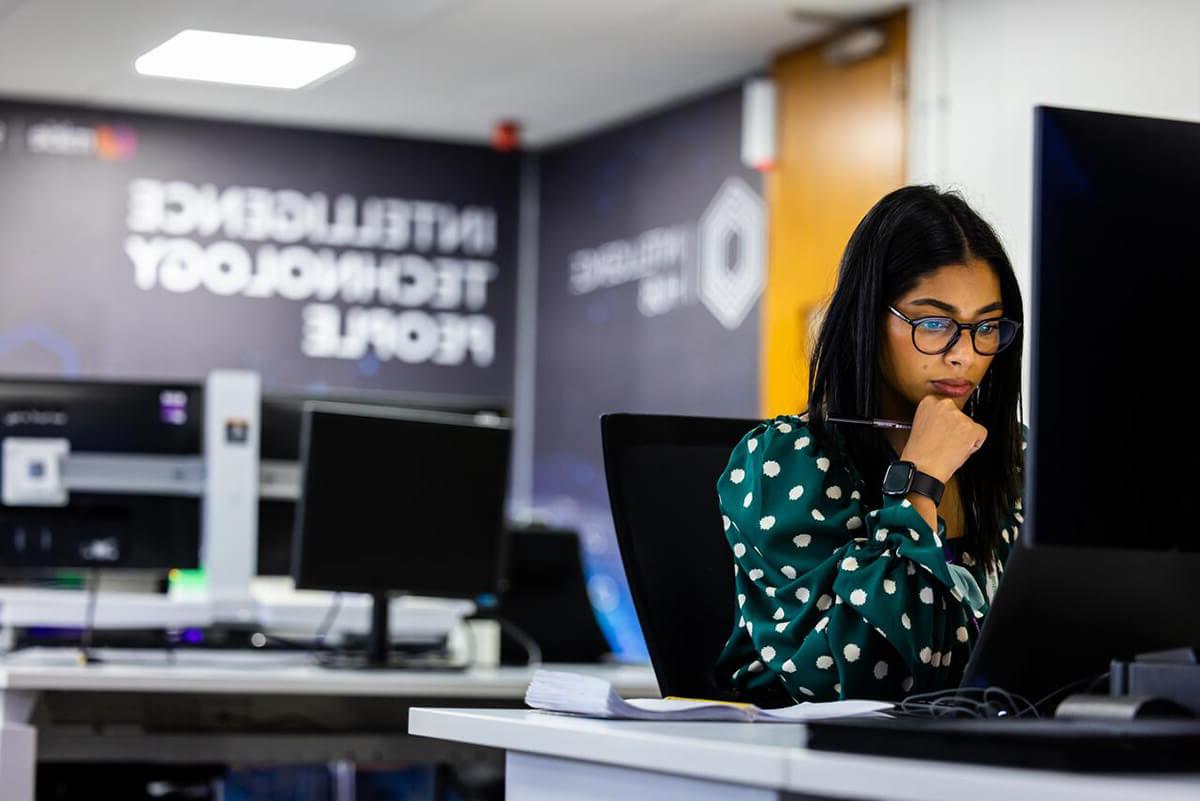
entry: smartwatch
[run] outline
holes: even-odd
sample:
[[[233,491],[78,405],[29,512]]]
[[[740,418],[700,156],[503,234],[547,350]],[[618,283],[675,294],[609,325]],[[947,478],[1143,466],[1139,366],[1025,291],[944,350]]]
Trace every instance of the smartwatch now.
[[[918,470],[913,462],[904,460],[896,460],[889,465],[884,476],[882,490],[884,495],[902,497],[911,492],[916,492],[931,498],[936,506],[940,501],[945,488],[943,482],[928,474]]]

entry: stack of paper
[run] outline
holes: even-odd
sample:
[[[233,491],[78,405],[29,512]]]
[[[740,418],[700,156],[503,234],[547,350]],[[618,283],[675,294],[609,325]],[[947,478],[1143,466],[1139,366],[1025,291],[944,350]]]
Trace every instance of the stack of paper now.
[[[526,693],[525,701],[532,708],[597,717],[648,720],[703,720],[793,722],[855,716],[887,717],[885,711],[894,708],[891,702],[868,700],[847,700],[828,702],[804,702],[780,709],[767,710],[751,704],[706,700],[670,698],[662,699],[622,699],[607,680],[573,673],[539,669],[535,673]]]

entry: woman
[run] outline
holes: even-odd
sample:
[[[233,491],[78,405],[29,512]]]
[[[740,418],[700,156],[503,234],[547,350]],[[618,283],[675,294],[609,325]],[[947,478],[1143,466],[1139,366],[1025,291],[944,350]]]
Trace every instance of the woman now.
[[[957,686],[1020,524],[1026,426],[1020,420],[1022,300],[1011,265],[992,229],[957,195],[915,185],[888,194],[866,214],[849,241],[811,360],[808,412],[765,420],[744,436],[716,484],[727,538],[735,560],[737,622],[716,667],[717,680],[747,698],[803,701],[848,698],[898,699],[908,694]],[[826,417],[912,421],[911,430],[829,421]]]

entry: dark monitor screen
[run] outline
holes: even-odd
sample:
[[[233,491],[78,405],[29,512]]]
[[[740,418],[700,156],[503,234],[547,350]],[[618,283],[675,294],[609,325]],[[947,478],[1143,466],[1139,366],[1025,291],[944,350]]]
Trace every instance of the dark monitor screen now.
[[[1200,473],[1200,419],[1186,389],[1199,341],[1193,306],[1200,295],[1200,274],[1194,268],[1194,228],[1200,216],[1200,124],[1053,108],[1038,108],[1036,114],[1033,302],[1033,358],[1027,507],[1030,511],[1029,530],[1022,532],[1033,544],[1189,551],[1200,551],[1200,540],[1192,532],[1191,492]]]
[[[361,391],[290,392],[277,390],[264,393],[261,403],[261,419],[260,458],[265,461],[298,463],[300,459],[300,442],[304,404],[312,402],[332,402],[365,406],[472,413],[485,412],[504,417],[508,413],[503,403],[485,398],[470,398],[450,395]],[[295,524],[296,504],[290,500],[262,498],[259,502],[258,518],[257,573],[261,575],[286,575],[290,574]]]
[[[146,569],[195,568],[199,565],[200,499],[196,497],[71,491],[64,506],[43,506],[0,501],[0,570],[97,567],[109,569]],[[127,454],[200,458],[202,451],[204,416],[202,387],[186,383],[142,383],[0,378],[0,442],[28,440],[66,440],[70,454]],[[5,460],[0,460],[0,484],[4,480]]]
[[[302,439],[302,497],[298,508],[293,573],[298,588],[368,592],[402,591],[420,595],[469,598],[498,591],[511,432],[506,421],[454,414],[392,410],[321,404],[308,407]]]

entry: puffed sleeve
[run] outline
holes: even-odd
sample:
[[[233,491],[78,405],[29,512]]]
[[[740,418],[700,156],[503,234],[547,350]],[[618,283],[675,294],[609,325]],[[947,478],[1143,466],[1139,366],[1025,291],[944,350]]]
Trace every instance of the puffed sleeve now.
[[[759,424],[738,443],[716,485],[726,538],[733,554],[738,614],[735,629],[718,664],[718,676],[736,688],[760,687],[779,678],[796,701],[847,698],[897,699],[909,693],[957,686],[974,633],[967,606],[946,565],[941,539],[907,499],[885,496],[880,509],[866,511],[849,471],[818,449],[801,417],[779,417]]]

